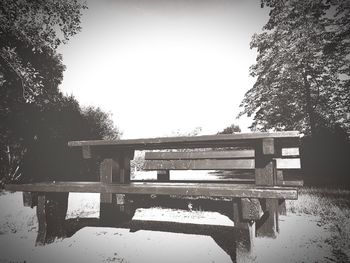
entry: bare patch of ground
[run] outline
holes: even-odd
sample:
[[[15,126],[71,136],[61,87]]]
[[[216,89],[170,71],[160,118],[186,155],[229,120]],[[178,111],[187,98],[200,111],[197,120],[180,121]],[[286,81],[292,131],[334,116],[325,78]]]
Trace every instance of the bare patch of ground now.
[[[327,188],[302,188],[297,201],[288,201],[288,211],[298,215],[312,215],[318,217],[317,226],[327,229],[332,235],[324,242],[331,245],[333,254],[336,258],[336,262],[350,262],[350,190]]]
[[[231,262],[231,258],[220,248],[210,236],[150,231],[143,230],[130,233],[129,229],[114,228],[86,227],[81,229],[69,238],[59,239],[52,243],[42,247],[35,247],[37,224],[35,209],[23,207],[21,193],[10,193],[0,194],[0,262],[133,262]],[[255,238],[251,256],[239,255],[238,262],[349,262],[349,242],[350,238],[349,219],[349,192],[333,192],[329,195],[325,194],[326,190],[306,189],[301,191],[298,201],[288,201],[287,206],[289,212],[287,216],[280,216],[280,234],[276,239]],[[152,208],[138,210],[134,219],[140,219],[183,222],[199,224],[213,224],[231,226],[232,222],[227,217],[217,213],[197,211],[183,211],[171,209]],[[67,218],[97,218],[99,214],[99,194],[70,194]]]

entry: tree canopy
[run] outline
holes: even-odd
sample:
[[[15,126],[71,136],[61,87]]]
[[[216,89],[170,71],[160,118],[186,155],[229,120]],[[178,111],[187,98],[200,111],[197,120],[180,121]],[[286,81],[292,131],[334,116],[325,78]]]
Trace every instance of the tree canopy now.
[[[231,125],[227,127],[223,130],[217,133],[218,134],[229,134],[240,133],[241,131],[240,127],[238,126],[240,125],[231,124]]]
[[[4,97],[5,98],[21,96],[26,102],[32,102],[35,100],[41,103],[40,98],[46,101],[51,98],[50,93],[55,92],[62,79],[62,73],[64,69],[61,56],[56,51],[57,47],[68,40],[80,30],[80,19],[82,15],[82,10],[87,7],[78,1],[63,0],[63,1],[54,0],[48,1],[4,0],[0,2],[0,84],[5,88],[4,91],[11,94]],[[14,91],[9,89],[16,89],[17,93]]]
[[[349,132],[350,126],[349,114],[350,107],[350,2],[345,0],[332,1],[324,0],[317,1],[311,0],[302,1],[294,0],[270,1],[261,1],[270,8],[269,20],[263,28],[263,33],[253,35],[250,48],[256,48],[258,53],[256,64],[251,66],[250,73],[256,80],[255,85],[246,93],[241,105],[243,109],[238,116],[246,114],[253,117],[253,122],[251,128],[262,130],[277,129],[275,130],[292,129],[299,130],[308,134],[314,134],[318,128],[340,126]]]
[[[52,0],[48,1],[40,0],[36,1],[22,0],[2,0],[0,4],[0,147],[0,183],[13,180],[61,179],[81,176],[88,173],[86,165],[80,162],[81,154],[68,149],[67,142],[71,140],[106,139],[119,139],[120,133],[111,120],[110,115],[97,108],[91,107],[81,108],[75,97],[63,95],[59,90],[65,68],[62,62],[62,57],[57,51],[58,46],[65,43],[74,35],[80,31],[80,21],[83,9],[88,8],[78,0]]]

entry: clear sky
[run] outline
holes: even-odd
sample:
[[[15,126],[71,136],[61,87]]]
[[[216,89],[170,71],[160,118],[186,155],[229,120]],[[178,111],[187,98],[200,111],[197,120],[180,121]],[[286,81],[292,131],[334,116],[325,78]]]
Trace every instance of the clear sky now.
[[[214,134],[233,123],[239,124],[244,132],[250,124],[247,118],[236,119],[239,109],[239,105],[245,93],[254,84],[254,79],[249,76],[249,67],[255,62],[256,50],[250,50],[249,43],[253,33],[259,32],[268,19],[268,9],[260,9],[260,0],[113,0],[95,1],[91,0],[87,2],[89,9],[85,11],[82,20],[82,31],[58,50],[63,56],[63,61],[66,66],[63,82],[60,87],[63,92],[74,95],[82,105],[98,106],[105,111],[111,112],[115,123],[123,133],[123,138],[152,137],[171,135],[176,131],[185,133],[202,126],[202,134]]]

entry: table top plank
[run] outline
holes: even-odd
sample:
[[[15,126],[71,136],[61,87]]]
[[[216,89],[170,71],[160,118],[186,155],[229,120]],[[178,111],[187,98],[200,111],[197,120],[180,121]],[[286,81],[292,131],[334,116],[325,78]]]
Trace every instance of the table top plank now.
[[[97,147],[106,146],[113,146],[113,148],[128,148],[137,150],[150,149],[174,148],[185,147],[183,148],[190,147],[190,148],[197,147],[213,147],[241,145],[254,143],[257,140],[267,138],[273,138],[283,140],[296,140],[300,138],[300,133],[297,131],[285,131],[281,132],[264,132],[244,133],[228,134],[214,135],[192,136],[165,137],[153,138],[133,139],[111,140],[100,140],[78,141],[70,141],[67,146],[74,147],[90,146],[92,147],[99,146]]]

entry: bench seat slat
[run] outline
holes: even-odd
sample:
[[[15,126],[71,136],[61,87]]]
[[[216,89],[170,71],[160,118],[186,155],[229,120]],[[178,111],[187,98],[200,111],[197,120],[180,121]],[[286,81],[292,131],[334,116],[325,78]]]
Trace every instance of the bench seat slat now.
[[[148,170],[240,170],[244,169],[249,170],[255,168],[255,163],[254,159],[234,159],[228,160],[224,159],[220,160],[208,159],[204,159],[202,160],[147,160],[144,162],[143,169],[147,171]],[[300,159],[298,158],[276,158],[276,169],[301,169]]]
[[[119,184],[105,184],[97,182],[50,182],[46,183],[20,184],[12,184],[6,185],[6,190],[15,191],[40,192],[80,192],[103,193],[137,194],[175,195],[186,196],[204,196],[233,197],[266,198],[297,199],[297,189],[290,187],[280,187],[276,186],[272,187],[266,187],[256,186],[249,184],[229,184],[173,183],[141,183]]]
[[[224,159],[247,158],[254,158],[255,152],[254,150],[233,150],[229,151],[208,151],[186,152],[145,152],[145,160],[178,160],[199,159]]]
[[[144,170],[220,170],[241,169],[254,169],[255,165],[255,161],[252,159],[223,160],[218,160],[207,159],[203,160],[146,160],[143,167]]]

